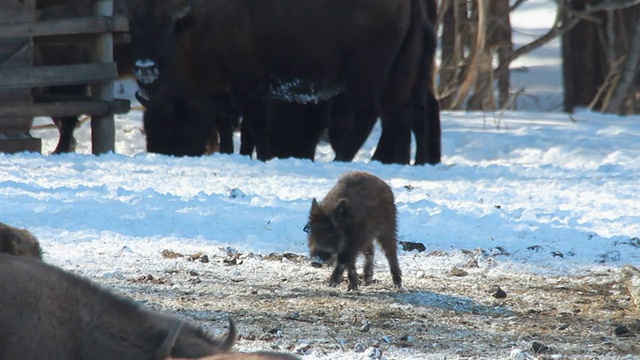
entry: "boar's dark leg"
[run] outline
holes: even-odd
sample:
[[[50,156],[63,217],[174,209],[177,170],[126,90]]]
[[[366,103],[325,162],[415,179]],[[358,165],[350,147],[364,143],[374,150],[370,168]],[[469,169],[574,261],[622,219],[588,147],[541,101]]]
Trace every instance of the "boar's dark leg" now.
[[[370,285],[373,281],[373,273],[374,247],[372,242],[364,250],[365,261],[364,264],[364,281],[365,285]]]
[[[359,281],[357,272],[355,267],[355,263],[351,264],[349,264],[348,272],[349,286],[348,290],[357,290],[358,282]]]
[[[344,272],[345,268],[345,264],[338,262],[331,275],[329,279],[329,285],[330,287],[334,287],[338,285],[341,281],[342,275]]]
[[[392,276],[393,282],[399,289],[402,285],[402,273],[399,266],[397,255],[397,239],[394,237],[386,239],[384,238],[379,239],[379,242],[384,251],[390,267],[390,271]]]
[[[356,253],[348,250],[338,254],[336,266],[329,279],[329,286],[334,287],[338,285],[342,280],[342,276],[345,270],[349,271],[348,272],[349,282],[349,289],[354,291],[357,287],[358,276],[355,267]]]

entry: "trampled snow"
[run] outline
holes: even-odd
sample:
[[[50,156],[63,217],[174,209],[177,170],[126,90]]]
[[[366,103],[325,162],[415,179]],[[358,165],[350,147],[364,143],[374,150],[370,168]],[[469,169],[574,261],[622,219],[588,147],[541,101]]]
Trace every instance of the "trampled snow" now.
[[[316,160],[280,159],[262,162],[238,155],[215,155],[197,158],[176,158],[146,153],[139,110],[117,117],[116,153],[90,156],[90,124],[84,123],[77,131],[78,153],[49,156],[58,139],[54,129],[33,130],[32,135],[43,139],[43,154],[0,154],[0,222],[30,230],[41,241],[46,261],[97,280],[125,279],[166,268],[168,260],[159,255],[163,249],[214,254],[237,251],[265,255],[273,252],[307,254],[306,235],[303,231],[312,198],[323,198],[342,173],[353,170],[369,171],[387,181],[395,194],[399,217],[399,240],[424,243],[426,252],[400,252],[400,265],[406,277],[441,273],[468,260],[462,253],[473,253],[479,265],[493,272],[514,272],[573,276],[599,269],[640,266],[640,123],[639,116],[623,117],[586,112],[570,114],[529,111],[486,113],[442,112],[443,163],[435,166],[398,166],[369,162],[381,130],[378,125],[353,163],[335,163],[329,145],[320,144]],[[552,90],[539,96],[543,106],[529,109],[543,110],[561,103],[559,87],[558,42],[516,63],[526,71],[514,71],[515,87],[522,86],[533,92],[537,80]],[[419,297],[417,292],[397,295],[409,303],[428,301],[434,306],[448,301],[433,292]],[[550,2],[533,1],[529,11],[549,17]],[[517,40],[534,31],[525,18],[518,26],[524,31]],[[412,359],[400,349],[394,359]],[[132,98],[131,89],[124,86],[125,97]],[[49,123],[49,119],[37,118],[35,124]],[[444,254],[436,259],[426,256],[437,252]],[[460,303],[463,311],[475,303]],[[385,263],[379,255],[375,261]]]

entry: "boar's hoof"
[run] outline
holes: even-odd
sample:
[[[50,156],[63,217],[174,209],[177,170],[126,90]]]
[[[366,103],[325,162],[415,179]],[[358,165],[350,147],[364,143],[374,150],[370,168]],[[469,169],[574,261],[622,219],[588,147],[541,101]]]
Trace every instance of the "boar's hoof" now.
[[[321,268],[323,266],[322,263],[314,261],[310,263],[311,266],[315,268]]]

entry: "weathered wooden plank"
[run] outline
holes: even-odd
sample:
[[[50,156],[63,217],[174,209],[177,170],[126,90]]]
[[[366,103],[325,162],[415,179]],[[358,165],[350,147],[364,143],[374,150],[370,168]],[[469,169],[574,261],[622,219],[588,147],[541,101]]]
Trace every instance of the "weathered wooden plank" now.
[[[30,117],[11,117],[2,115],[4,116],[0,116],[0,134],[11,136],[26,136],[31,128],[32,118]],[[28,106],[29,104],[18,105],[16,104],[12,106]],[[4,105],[0,104],[0,108]]]
[[[76,35],[56,35],[35,37],[33,40],[35,46],[49,46],[72,45],[86,46],[94,44],[95,40],[95,34],[78,34]],[[130,34],[128,33],[118,32],[113,34],[113,40],[114,44],[125,44],[131,42]]]
[[[0,114],[9,117],[18,117],[23,116],[27,117],[44,116],[58,117],[65,116],[73,116],[80,115],[103,116],[126,113],[130,110],[130,101],[125,99],[115,99],[109,102],[101,101],[77,101],[50,103],[24,104],[0,104]],[[4,126],[2,118],[0,119],[0,126]]]
[[[0,38],[5,38],[31,36],[75,35],[78,34],[95,34],[114,31],[123,32],[128,31],[128,23],[126,17],[121,16],[116,18],[106,17],[87,17],[63,19],[21,23],[5,24],[0,23]]]
[[[32,64],[33,52],[33,46],[30,38],[8,38],[4,39],[0,39],[0,66],[27,66]]]
[[[91,135],[92,141],[92,153],[96,155],[115,151],[115,123],[113,114],[92,116],[91,127],[92,131]],[[97,35],[92,61],[100,63],[113,63],[113,38],[111,33],[108,32]],[[114,86],[113,81],[106,83],[92,85],[91,90],[93,99],[108,102],[113,101]],[[95,4],[94,15],[99,16],[113,16],[113,0],[100,0]]]
[[[30,137],[17,137],[15,138],[0,138],[0,153],[7,153],[30,152],[41,152],[42,146],[41,139]]]
[[[36,19],[35,0],[2,0],[0,3],[0,23],[15,23],[19,22],[32,21]]]
[[[99,83],[109,82],[116,78],[116,64],[112,62],[108,63],[84,64],[57,66],[25,67],[4,68],[0,67],[0,88],[15,87],[37,87],[61,85],[69,85]]]

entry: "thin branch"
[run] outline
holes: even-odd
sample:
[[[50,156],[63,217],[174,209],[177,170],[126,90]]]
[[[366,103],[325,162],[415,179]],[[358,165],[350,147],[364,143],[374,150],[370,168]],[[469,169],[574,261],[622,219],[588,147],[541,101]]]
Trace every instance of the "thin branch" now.
[[[501,63],[495,71],[495,73],[499,73],[509,67],[510,63],[519,57],[541,47],[559,36],[560,36],[575,26],[579,21],[579,19],[574,17],[566,23],[560,26],[558,25],[562,22],[561,15],[561,11],[558,11],[555,22],[552,28],[544,35],[530,43],[522,46],[511,53],[509,57],[505,59],[504,63]]]
[[[586,11],[590,13],[602,11],[611,11],[620,10],[634,6],[640,4],[640,0],[618,0],[609,2],[605,1],[599,4],[593,5],[587,4],[585,7]]]
[[[487,29],[487,24],[488,0],[478,0],[477,6],[478,18],[477,33],[471,61],[467,64],[469,70],[465,79],[461,85],[460,89],[450,107],[453,108],[457,108],[462,102],[465,97],[466,97],[477,77],[476,67],[478,66],[486,41]]]
[[[600,109],[602,112],[608,103],[610,96],[610,89],[614,89],[618,81],[620,76],[618,72],[618,69],[625,59],[627,55],[623,55],[617,60],[611,63],[610,70],[606,77],[604,82],[599,88],[596,94],[591,102],[588,107],[589,110],[593,110],[597,102],[604,96],[605,100],[602,101],[602,108]]]

